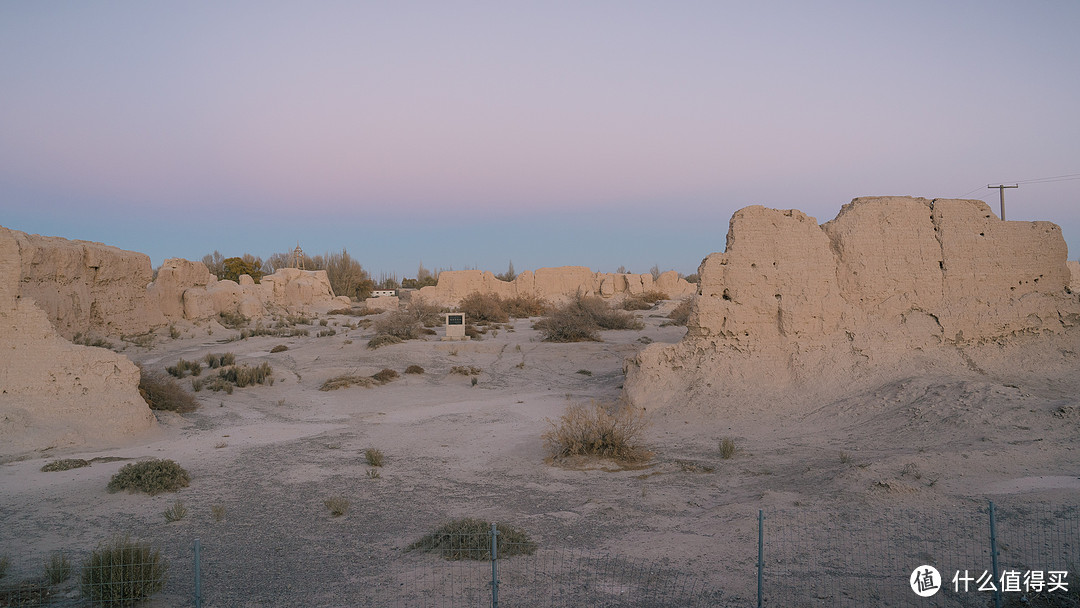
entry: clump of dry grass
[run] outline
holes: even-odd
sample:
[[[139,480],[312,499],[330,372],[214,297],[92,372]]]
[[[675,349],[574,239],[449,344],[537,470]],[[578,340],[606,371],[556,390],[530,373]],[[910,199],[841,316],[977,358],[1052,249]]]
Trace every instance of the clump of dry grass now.
[[[368,348],[373,349],[379,348],[383,346],[401,343],[403,339],[394,335],[378,333],[370,339],[367,344]]]
[[[337,496],[339,497],[332,497],[324,501],[324,504],[328,509],[333,517],[337,517],[345,515],[350,505],[350,501],[343,497]]]
[[[383,466],[384,456],[380,450],[373,448],[369,448],[365,450],[365,459],[368,465],[375,467],[379,467]]]
[[[721,458],[724,459],[731,459],[736,454],[736,446],[734,440],[730,438],[725,438],[721,440],[719,447]]]
[[[50,553],[50,555],[45,564],[44,575],[47,582],[52,585],[57,585],[67,580],[70,576],[72,567],[69,559],[65,553],[61,551]]]
[[[50,472],[65,471],[83,467],[90,466],[90,462],[83,459],[62,459],[48,463],[41,468],[41,472]]]
[[[166,521],[170,523],[182,520],[187,516],[188,510],[182,501],[177,500],[174,504],[163,512],[163,516],[165,517]]]
[[[226,381],[240,388],[257,384],[268,384],[272,386],[274,382],[272,368],[266,361],[255,367],[245,365],[234,366],[219,370],[219,377]]]
[[[229,366],[235,364],[235,354],[230,352],[222,354],[210,353],[203,358],[203,360],[209,368],[214,369],[221,367]]]
[[[653,290],[639,294],[633,294],[625,298],[622,304],[622,308],[627,311],[651,309],[657,302],[667,299],[667,294]]]
[[[199,361],[187,361],[182,358],[181,357],[175,366],[170,366],[166,368],[166,372],[170,375],[182,379],[189,373],[193,376],[200,376],[203,367]]]
[[[341,389],[356,385],[362,386],[366,388],[382,385],[392,381],[400,376],[395,370],[389,369],[384,369],[370,376],[364,376],[356,374],[345,374],[328,379],[319,388],[320,391],[328,391]]]
[[[346,374],[327,379],[319,388],[320,391],[330,391],[345,388],[355,385],[367,387],[374,386],[376,382],[369,376],[363,376],[355,374]]]
[[[173,411],[179,413],[189,413],[198,409],[199,403],[193,396],[188,393],[173,379],[159,373],[148,371],[140,366],[140,373],[139,392],[151,410]]]
[[[679,303],[668,315],[669,321],[661,325],[663,326],[673,325],[678,326],[686,326],[690,315],[693,298],[687,298]]]
[[[404,373],[409,374],[421,374],[425,373],[424,368],[418,365],[412,364],[414,365],[409,365],[406,369]]]
[[[607,458],[627,463],[648,460],[650,453],[637,443],[648,424],[643,411],[624,403],[603,403],[594,401],[588,404],[571,404],[558,421],[548,421],[551,428],[541,436],[553,459],[580,456]]]
[[[249,321],[246,317],[237,313],[233,313],[222,311],[219,315],[217,321],[223,326],[230,329],[239,329],[246,326]]]
[[[384,384],[398,378],[399,374],[394,369],[385,368],[384,369],[372,375],[371,378],[380,384]]]
[[[219,504],[211,505],[211,513],[214,520],[218,522],[223,521],[225,517],[226,511],[225,507]]]
[[[491,560],[491,524],[482,520],[473,518],[463,518],[447,523],[408,546],[405,550],[410,552],[415,550],[439,555],[449,560]],[[518,555],[533,555],[538,545],[521,529],[503,524],[496,524],[496,550],[500,558]]]
[[[95,550],[84,564],[81,579],[82,593],[97,605],[116,606],[125,606],[150,597],[164,587],[168,566],[166,559],[148,544],[132,540],[126,537],[115,537]]]
[[[478,375],[483,372],[480,368],[473,366],[453,366],[450,371],[451,374],[457,374],[467,376],[473,376]]]
[[[274,354],[286,351],[288,350],[288,346],[286,345],[275,345],[270,351],[270,353]]]

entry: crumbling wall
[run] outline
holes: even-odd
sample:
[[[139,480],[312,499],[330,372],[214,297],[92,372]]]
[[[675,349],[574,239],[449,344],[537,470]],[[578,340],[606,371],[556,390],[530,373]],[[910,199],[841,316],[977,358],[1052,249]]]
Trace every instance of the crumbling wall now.
[[[456,306],[465,296],[476,292],[496,295],[507,298],[523,295],[535,296],[554,302],[566,300],[579,292],[589,295],[618,298],[650,291],[662,291],[671,299],[685,297],[694,294],[695,287],[680,277],[673,270],[663,273],[654,281],[651,274],[597,273],[586,267],[574,266],[566,266],[522,272],[511,282],[499,280],[492,272],[473,270],[440,272],[437,285],[421,288],[415,296],[441,306]]]
[[[139,370],[128,359],[107,349],[73,345],[57,332],[50,317],[23,288],[28,285],[36,293],[42,288],[38,281],[24,281],[24,265],[20,263],[20,254],[27,251],[25,236],[0,227],[0,353],[0,455],[1,459],[44,448],[99,444],[125,438],[152,428],[156,420],[138,392]],[[71,258],[65,263],[57,263],[38,248],[32,248],[39,271],[44,265],[58,272],[74,270],[73,274],[56,275],[64,284],[84,287],[87,291],[72,290],[83,297],[94,289],[77,281],[82,264]],[[74,325],[86,318],[72,315],[60,317]],[[67,255],[73,250],[65,247],[61,250]]]
[[[174,258],[165,261],[159,269],[157,278],[150,289],[167,320],[185,319],[193,321],[212,318],[221,313],[238,314],[248,318],[258,318],[274,312],[297,313],[320,313],[337,308],[348,307],[351,303],[347,297],[335,297],[325,270],[308,271],[291,268],[280,269],[273,274],[264,276],[257,285],[249,275],[240,275],[239,281],[219,280],[211,274],[203,263]]]
[[[831,221],[819,227],[815,219],[795,210],[782,211],[756,206],[736,211],[729,225],[726,252],[709,255],[699,268],[700,282],[684,339],[676,345],[651,345],[627,363],[626,395],[640,404],[710,403],[712,407],[789,398],[812,399],[849,387],[854,382],[933,368],[978,369],[973,352],[993,353],[986,343],[1002,345],[1021,335],[1064,334],[1080,323],[1080,300],[1068,287],[1071,276],[1065,260],[1067,252],[1059,226],[1048,222],[1001,222],[983,201],[898,197],[855,198]]]
[[[7,236],[15,242],[15,249],[5,261],[19,268],[22,295],[33,298],[39,308],[43,310],[59,333],[70,340],[77,333],[105,335],[137,335],[165,322],[164,317],[146,288],[153,278],[149,256],[97,243],[34,235],[3,229]]]

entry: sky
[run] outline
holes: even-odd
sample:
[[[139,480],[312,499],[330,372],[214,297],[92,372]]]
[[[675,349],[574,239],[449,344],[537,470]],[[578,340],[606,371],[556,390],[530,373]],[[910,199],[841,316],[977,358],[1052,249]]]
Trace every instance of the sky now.
[[[1080,2],[1067,1],[743,2],[702,1],[323,2],[132,2],[0,2],[0,225],[25,232],[102,242],[149,255],[154,266],[171,257],[199,259],[207,253],[268,255],[300,246],[309,254],[346,250],[372,272],[415,277],[417,267],[494,270],[580,265],[599,271],[669,269],[691,274],[707,254],[723,250],[731,213],[750,204],[799,209],[825,223],[854,197],[884,195],[982,198],[998,211],[998,193],[985,185],[1021,182],[1005,196],[1009,220],[1049,220],[1061,225],[1073,260],[1080,256]]]

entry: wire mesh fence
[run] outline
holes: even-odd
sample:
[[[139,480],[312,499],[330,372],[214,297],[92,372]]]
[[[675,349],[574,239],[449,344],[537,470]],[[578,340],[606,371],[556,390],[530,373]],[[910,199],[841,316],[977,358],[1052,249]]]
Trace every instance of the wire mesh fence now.
[[[660,559],[642,559],[534,543],[490,524],[468,530],[442,530],[405,547],[398,543],[322,546],[326,559],[318,562],[295,550],[254,554],[231,551],[225,537],[157,544],[117,537],[83,554],[69,554],[72,573],[65,589],[34,579],[0,586],[0,606],[194,606],[198,608],[304,605],[310,606],[551,608],[576,606],[657,608],[755,605],[781,607],[906,606],[1080,608],[1076,571],[1080,561],[1080,506],[986,504],[946,510],[875,508],[828,512],[787,509],[759,513],[758,554],[746,538],[717,541],[745,556],[744,564],[755,563],[759,579],[750,583],[750,570],[736,563],[724,572],[688,572],[686,564]],[[931,595],[919,597],[912,576],[928,566],[937,570],[939,578],[925,580]],[[758,594],[744,592],[755,585]]]
[[[1043,506],[996,506],[991,503],[965,510],[874,510],[831,513],[823,522],[808,526],[805,512],[785,510],[762,513],[761,606],[942,606],[949,607],[1024,606],[1080,606],[1075,570],[1080,562],[1080,508]],[[913,575],[926,573],[925,565],[934,568],[939,576],[913,581]],[[915,593],[921,583],[926,598]],[[1061,583],[1051,591],[1051,579]]]

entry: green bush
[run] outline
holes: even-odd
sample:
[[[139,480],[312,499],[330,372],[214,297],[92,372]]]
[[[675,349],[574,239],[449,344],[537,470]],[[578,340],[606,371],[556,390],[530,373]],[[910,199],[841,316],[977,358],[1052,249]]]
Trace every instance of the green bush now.
[[[167,561],[158,550],[151,548],[149,544],[132,540],[127,537],[117,537],[104,543],[89,556],[82,569],[81,584],[83,594],[95,603],[106,606],[127,606],[148,598],[160,591],[165,585],[168,567]]]
[[[111,479],[108,485],[108,492],[113,493],[123,490],[144,492],[153,496],[165,492],[176,491],[189,485],[190,477],[186,470],[174,461],[166,459],[155,459],[126,465],[117,472]]]
[[[199,403],[193,396],[188,393],[172,378],[154,372],[150,372],[140,367],[140,375],[139,392],[151,410],[171,411],[179,413],[189,413],[198,409]]]
[[[408,546],[405,551],[420,551],[439,555],[449,560],[491,560],[491,524],[479,519],[465,518],[452,521]],[[538,546],[525,532],[515,527],[503,524],[496,524],[496,548],[499,558],[521,555],[533,555]]]

